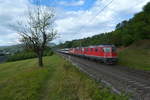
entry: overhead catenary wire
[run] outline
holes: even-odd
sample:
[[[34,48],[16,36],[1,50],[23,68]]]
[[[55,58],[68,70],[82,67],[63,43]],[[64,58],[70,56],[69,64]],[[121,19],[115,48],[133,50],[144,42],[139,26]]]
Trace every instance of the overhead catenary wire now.
[[[93,22],[94,19],[107,8],[114,0],[111,0],[110,2],[101,9],[99,10],[101,11],[97,11],[99,12],[88,21],[89,22]],[[79,32],[80,34],[81,32],[86,26],[81,26]],[[36,0],[36,4],[39,5],[41,4],[41,0]],[[81,47],[81,42],[80,45]],[[54,0],[54,1],[55,1],[56,0]]]
[[[98,13],[87,22],[94,22],[92,21],[96,19],[95,18],[105,10],[114,0],[111,0],[110,2],[101,9],[100,8],[100,12],[99,10]],[[86,26],[81,26],[79,32],[80,34],[81,32],[85,27]],[[80,42],[80,48],[81,46],[81,40]]]
[[[114,0],[111,0],[110,2],[101,9],[100,10],[89,22],[93,21],[94,17],[95,18],[107,8]]]

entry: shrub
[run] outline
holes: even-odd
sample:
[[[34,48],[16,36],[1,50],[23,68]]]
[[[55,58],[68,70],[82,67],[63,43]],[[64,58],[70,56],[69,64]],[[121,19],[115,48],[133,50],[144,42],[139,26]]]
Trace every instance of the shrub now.
[[[32,58],[36,58],[37,56],[34,52],[28,51],[22,51],[15,54],[11,55],[8,56],[8,61],[7,59],[8,62],[12,61],[23,60]],[[51,50],[47,50],[44,52],[44,56],[52,56],[53,55],[53,51]]]

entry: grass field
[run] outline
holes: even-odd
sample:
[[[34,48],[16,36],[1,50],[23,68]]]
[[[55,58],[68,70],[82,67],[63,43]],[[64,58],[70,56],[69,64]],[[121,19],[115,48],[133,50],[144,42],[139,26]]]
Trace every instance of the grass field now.
[[[88,77],[88,76],[81,72],[72,65],[57,55],[56,55],[49,57],[45,57],[44,60],[45,68],[38,68],[36,63],[36,59],[34,59],[19,61],[0,64],[0,100],[127,100],[127,97],[126,97],[122,95],[120,96],[112,93],[107,89],[100,86],[93,80]]]
[[[150,71],[150,41],[148,40],[142,40],[144,41],[140,41],[132,45],[131,46],[120,51],[119,52],[119,64],[130,67],[130,68],[143,70]]]

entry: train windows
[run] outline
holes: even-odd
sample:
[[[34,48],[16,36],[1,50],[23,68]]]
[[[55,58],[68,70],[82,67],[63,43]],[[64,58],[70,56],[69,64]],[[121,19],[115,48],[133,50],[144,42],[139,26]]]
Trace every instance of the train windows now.
[[[111,52],[111,48],[104,48],[104,52]]]
[[[93,51],[93,48],[91,48],[90,51]]]
[[[80,48],[80,52],[82,52],[82,48]]]
[[[84,52],[84,48],[82,48],[83,53]]]
[[[95,48],[95,52],[98,52],[98,48]]]
[[[88,48],[86,48],[86,51],[88,51]]]
[[[76,49],[76,53],[78,50],[79,49]]]

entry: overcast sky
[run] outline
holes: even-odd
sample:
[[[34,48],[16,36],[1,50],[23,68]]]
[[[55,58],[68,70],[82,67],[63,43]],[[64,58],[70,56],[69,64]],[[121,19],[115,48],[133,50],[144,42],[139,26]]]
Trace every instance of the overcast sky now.
[[[75,39],[78,39],[91,36],[105,32],[109,32],[115,29],[116,24],[124,20],[127,20],[133,17],[135,13],[136,13],[142,10],[142,8],[146,3],[150,1],[150,0],[115,0],[106,8],[100,13],[101,10],[113,0],[42,0],[41,5],[55,7],[56,11],[56,19],[55,24],[56,24],[55,28],[56,28],[60,36],[61,37],[53,41],[55,43],[63,42]],[[12,25],[16,23],[17,20],[23,16],[24,16],[24,12],[26,11],[27,6],[31,6],[36,4],[32,1],[26,0],[0,0],[0,46],[18,44],[18,34],[10,28],[10,24]]]

